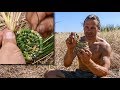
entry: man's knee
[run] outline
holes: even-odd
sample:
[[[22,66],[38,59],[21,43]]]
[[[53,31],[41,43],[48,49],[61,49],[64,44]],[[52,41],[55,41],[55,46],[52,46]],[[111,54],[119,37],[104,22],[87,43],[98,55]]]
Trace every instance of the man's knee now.
[[[44,75],[45,78],[57,78],[64,77],[64,76],[61,72],[60,70],[53,70],[51,71],[47,71]]]
[[[47,78],[52,75],[56,73],[55,72],[54,70],[50,71],[46,71],[44,75],[45,78]]]

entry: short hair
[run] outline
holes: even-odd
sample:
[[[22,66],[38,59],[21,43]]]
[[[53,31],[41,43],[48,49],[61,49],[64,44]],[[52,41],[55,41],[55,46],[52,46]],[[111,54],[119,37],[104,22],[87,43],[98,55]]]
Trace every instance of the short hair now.
[[[83,25],[84,25],[86,21],[90,19],[93,20],[97,20],[98,24],[98,28],[100,29],[101,25],[100,26],[100,21],[99,17],[93,14],[89,15],[88,15],[84,21]]]

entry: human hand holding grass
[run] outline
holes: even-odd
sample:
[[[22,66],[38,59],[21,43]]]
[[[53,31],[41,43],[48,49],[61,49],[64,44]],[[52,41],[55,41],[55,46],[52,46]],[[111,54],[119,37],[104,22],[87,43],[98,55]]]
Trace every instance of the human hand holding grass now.
[[[4,30],[0,32],[0,39],[1,37],[0,41],[1,45],[0,52],[0,64],[25,64],[25,60],[23,56],[21,51],[16,44],[16,40],[15,35],[12,31],[6,28],[5,30],[4,28]]]
[[[52,32],[50,36],[50,37],[45,38],[43,39],[39,33],[39,32],[36,31],[31,29],[23,28],[20,21],[22,20],[22,14],[23,16],[22,12],[2,12],[0,13],[4,21],[5,26],[6,26],[5,28],[13,33],[16,38],[16,42],[15,44],[17,43],[18,48],[21,50],[24,57],[26,61],[26,63],[30,63],[31,64],[36,63],[40,61],[40,57],[41,58],[47,55],[53,51],[54,51],[54,36]],[[3,33],[5,30],[1,31],[0,32],[0,47],[3,46],[2,43],[2,39],[4,35]],[[10,49],[10,46],[9,47]]]

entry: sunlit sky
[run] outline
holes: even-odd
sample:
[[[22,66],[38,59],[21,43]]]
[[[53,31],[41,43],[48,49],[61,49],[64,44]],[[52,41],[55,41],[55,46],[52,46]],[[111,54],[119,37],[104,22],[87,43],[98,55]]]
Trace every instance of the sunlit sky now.
[[[83,28],[82,24],[84,20],[89,14],[93,14],[97,15],[100,19],[101,23],[101,25],[105,25],[104,26],[109,24],[120,25],[120,12],[55,12],[55,23],[56,21],[55,28],[55,32],[80,32],[84,29]]]

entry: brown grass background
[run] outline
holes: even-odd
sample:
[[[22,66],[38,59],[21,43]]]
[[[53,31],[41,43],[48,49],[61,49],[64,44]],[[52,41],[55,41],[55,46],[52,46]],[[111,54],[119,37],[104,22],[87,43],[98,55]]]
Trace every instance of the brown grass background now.
[[[66,46],[65,41],[67,37],[68,37],[70,33],[69,32],[63,33],[63,32],[61,33],[55,33],[55,65],[0,65],[0,77],[3,78],[44,78],[44,73],[49,70],[61,69],[64,70],[71,70],[71,71],[75,70],[78,66],[77,58],[76,57],[72,64],[69,68],[65,68],[63,65],[63,59],[67,49]],[[112,48],[111,63],[112,63],[111,66],[111,70],[110,68],[111,75],[108,75],[108,77],[113,78],[120,78],[120,69],[119,71],[120,65],[120,46],[119,48],[120,42],[120,30],[115,30],[117,31],[105,32],[101,32],[99,35],[103,38],[107,40],[110,44]],[[84,34],[82,33],[77,33],[81,36]]]

